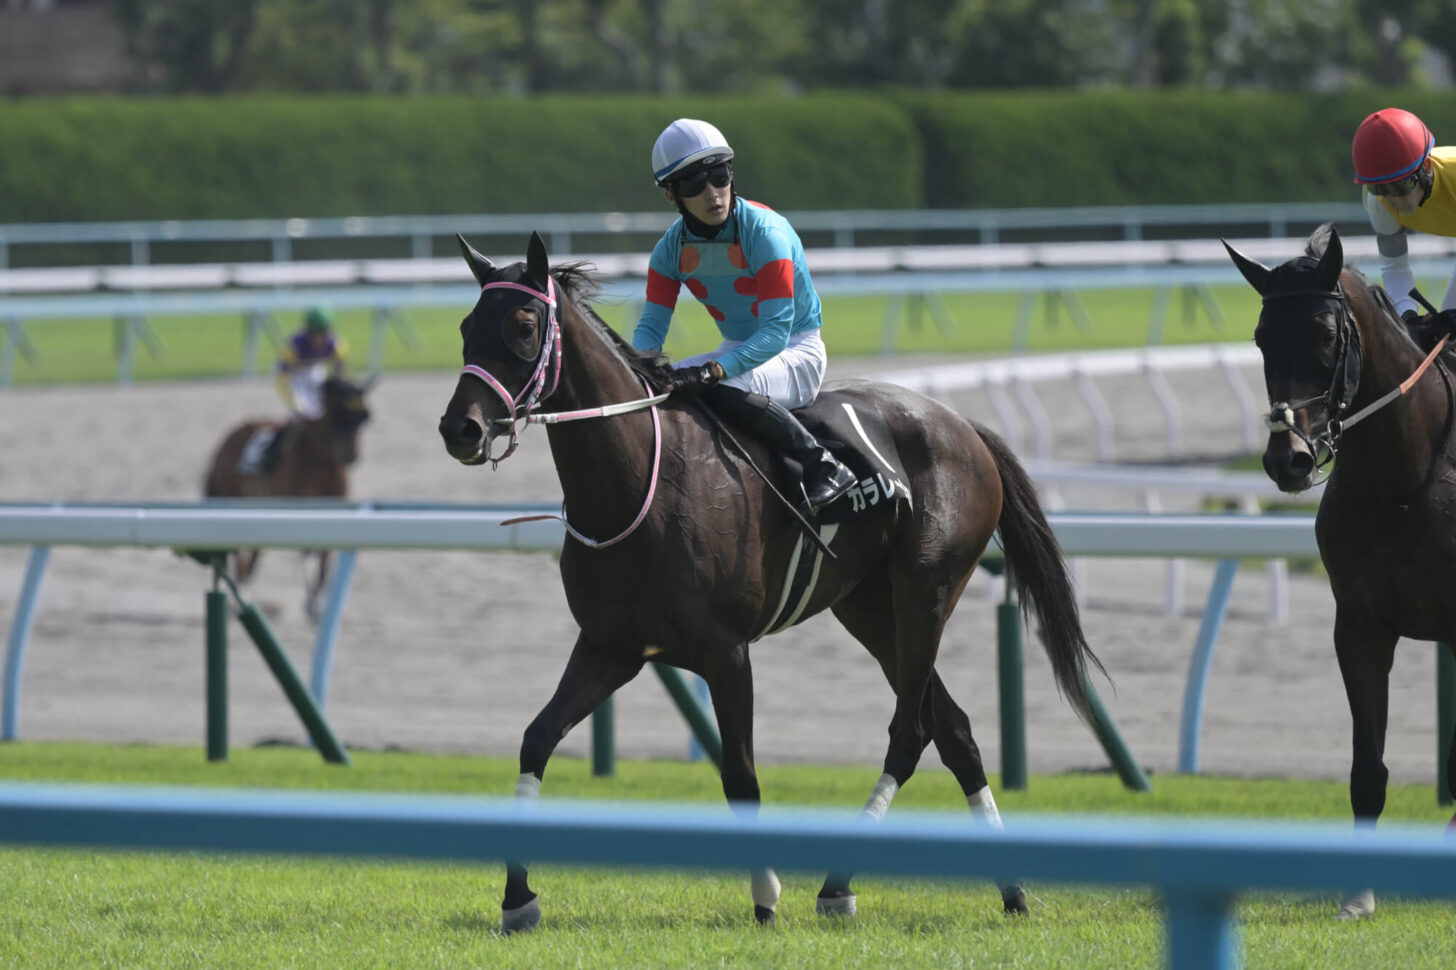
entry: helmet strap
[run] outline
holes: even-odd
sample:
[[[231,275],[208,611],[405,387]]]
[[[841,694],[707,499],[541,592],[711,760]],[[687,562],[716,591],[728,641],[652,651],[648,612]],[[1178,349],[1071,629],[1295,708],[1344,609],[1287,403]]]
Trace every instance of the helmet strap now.
[[[674,187],[673,196],[676,207],[683,219],[685,227],[694,235],[703,239],[714,239],[733,221],[738,199],[736,191],[736,185],[730,186],[731,196],[728,216],[722,224],[715,226],[711,226],[698,219],[689,212],[682,199]]]
[[[1422,165],[1419,171],[1418,181],[1422,191],[1422,195],[1417,207],[1423,206],[1432,194],[1434,178],[1433,172],[1427,166],[1427,161],[1422,161]]]

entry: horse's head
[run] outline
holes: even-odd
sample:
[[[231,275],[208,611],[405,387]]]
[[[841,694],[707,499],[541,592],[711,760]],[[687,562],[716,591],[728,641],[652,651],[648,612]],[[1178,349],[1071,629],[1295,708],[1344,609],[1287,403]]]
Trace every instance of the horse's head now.
[[[1333,225],[1324,224],[1309,237],[1306,253],[1271,269],[1239,253],[1225,241],[1225,248],[1244,277],[1264,299],[1254,338],[1263,356],[1266,388],[1271,407],[1266,423],[1271,434],[1262,459],[1266,473],[1285,492],[1299,492],[1312,486],[1317,469],[1331,460],[1340,431],[1339,423],[1353,399],[1359,382],[1361,353],[1359,337],[1341,279],[1344,268],[1342,246]]]
[[[468,465],[501,460],[514,450],[518,436],[515,421],[549,393],[559,372],[559,344],[558,293],[551,275],[545,246],[538,233],[532,233],[525,261],[498,268],[457,235],[463,256],[482,289],[476,304],[461,324],[464,366],[454,393],[438,426],[449,455]],[[490,455],[490,444],[498,435],[507,435],[510,443],[500,456]]]
[[[371,376],[361,383],[336,376],[327,379],[322,387],[324,406],[323,422],[328,430],[330,445],[341,462],[349,465],[358,458],[358,432],[370,416],[365,397],[373,385],[375,378]]]

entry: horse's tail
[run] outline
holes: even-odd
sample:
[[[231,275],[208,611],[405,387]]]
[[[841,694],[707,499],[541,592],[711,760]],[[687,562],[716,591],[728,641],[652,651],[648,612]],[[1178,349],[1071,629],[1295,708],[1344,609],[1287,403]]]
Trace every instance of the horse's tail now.
[[[995,460],[1002,484],[1003,498],[998,528],[1007,568],[1007,579],[1019,591],[1023,617],[1033,608],[1040,627],[1040,635],[1050,659],[1057,686],[1082,719],[1090,723],[1094,720],[1087,679],[1088,662],[1106,675],[1105,668],[1086,642],[1072,585],[1060,547],[1042,509],[1032,480],[1003,439],[980,425],[975,426]]]

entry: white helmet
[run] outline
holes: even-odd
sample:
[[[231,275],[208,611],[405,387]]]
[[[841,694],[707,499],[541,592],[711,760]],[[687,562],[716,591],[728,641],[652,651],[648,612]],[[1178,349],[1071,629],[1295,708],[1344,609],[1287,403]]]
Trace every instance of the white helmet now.
[[[653,177],[660,186],[685,169],[697,163],[712,164],[733,159],[734,152],[718,129],[711,124],[700,120],[683,118],[675,121],[664,130],[655,142],[652,152]]]

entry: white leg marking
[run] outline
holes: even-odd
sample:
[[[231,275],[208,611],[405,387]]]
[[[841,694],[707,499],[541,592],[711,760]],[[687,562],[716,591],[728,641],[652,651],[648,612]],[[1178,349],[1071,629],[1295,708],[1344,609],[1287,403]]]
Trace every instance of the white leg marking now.
[[[542,781],[532,773],[523,773],[519,776],[516,788],[516,799],[536,800],[539,796]]]
[[[755,905],[771,910],[775,909],[781,893],[781,883],[772,868],[754,869],[751,875],[751,893]]]
[[[991,790],[988,785],[977,792],[967,796],[968,805],[974,819],[987,825],[994,830],[1002,830],[1004,826]]]
[[[872,793],[863,810],[862,817],[878,822],[883,820],[898,789],[898,784],[890,774],[884,773],[877,782]]]

